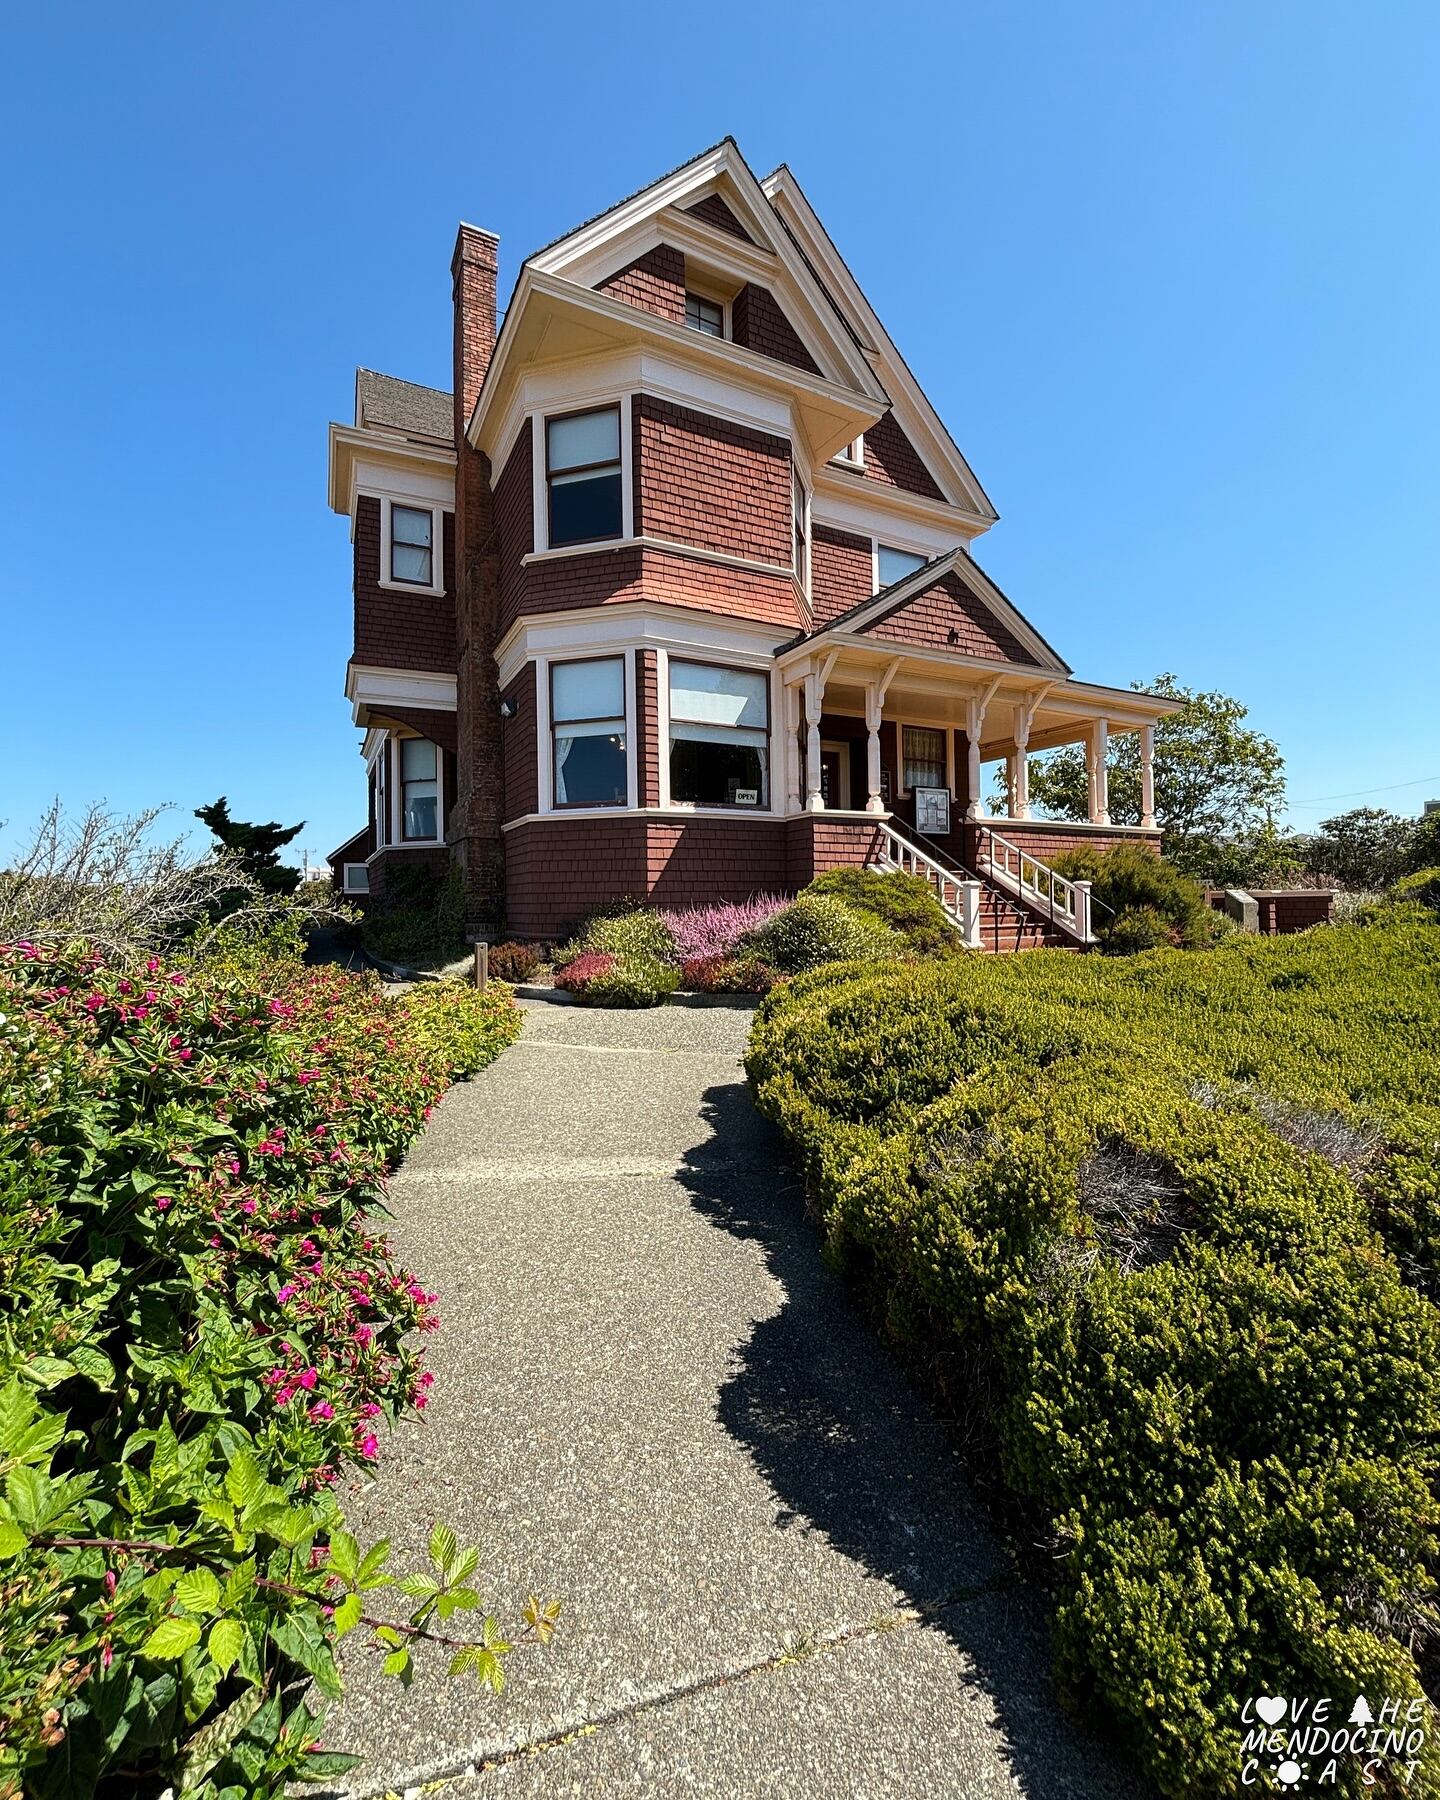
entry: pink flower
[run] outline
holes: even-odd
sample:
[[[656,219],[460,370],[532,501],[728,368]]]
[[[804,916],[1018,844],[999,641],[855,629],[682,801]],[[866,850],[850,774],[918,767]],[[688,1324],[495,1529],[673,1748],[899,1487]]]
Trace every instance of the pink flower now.
[[[187,1047],[179,1051],[178,1060],[183,1063],[190,1061],[193,1056],[193,1050]]]
[[[360,1454],[367,1459],[375,1459],[378,1454],[378,1441],[374,1433],[369,1433],[362,1439],[359,1446]]]
[[[299,1385],[308,1391],[314,1389],[318,1381],[318,1372],[315,1368],[311,1367],[303,1371],[299,1377]]]
[[[321,1421],[328,1421],[334,1418],[334,1407],[327,1401],[322,1401],[313,1405],[308,1412],[312,1420]]]
[[[156,1199],[155,1203],[157,1210],[163,1211],[168,1209],[172,1204],[172,1199],[167,1196],[161,1196]]]
[[[368,1345],[373,1337],[373,1329],[367,1325],[358,1326],[354,1333],[355,1342],[363,1346]]]
[[[298,1290],[295,1284],[288,1283],[277,1292],[276,1298],[278,1303],[283,1304],[293,1297]]]
[[[241,1203],[240,1210],[247,1215],[256,1213],[257,1208],[257,1202],[251,1198]]]

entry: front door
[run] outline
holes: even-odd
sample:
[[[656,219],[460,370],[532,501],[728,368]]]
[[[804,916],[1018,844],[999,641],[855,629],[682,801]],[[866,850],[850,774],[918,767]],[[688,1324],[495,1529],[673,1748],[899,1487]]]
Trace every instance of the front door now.
[[[833,745],[822,745],[820,759],[821,793],[826,809],[848,809],[851,804],[849,773],[849,745]]]

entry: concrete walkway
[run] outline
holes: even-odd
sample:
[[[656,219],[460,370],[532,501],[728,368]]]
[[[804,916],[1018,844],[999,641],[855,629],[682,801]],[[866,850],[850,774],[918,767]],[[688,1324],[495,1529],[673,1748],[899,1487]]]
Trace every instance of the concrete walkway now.
[[[346,1793],[365,1797],[425,1786],[450,1800],[645,1793],[705,1796],[1032,1796],[1052,1800],[1133,1800],[1139,1789],[1061,1718],[1050,1696],[1044,1626],[969,1502],[940,1432],[826,1273],[779,1143],[750,1107],[740,1063],[750,1016],[744,1007],[615,1013],[533,1003],[522,1039],[488,1071],[448,1095],[394,1183],[394,1236],[403,1259],[440,1292],[442,1329],[430,1342],[435,1384],[429,1421],[401,1427],[374,1482],[352,1500],[358,1533],[391,1538],[399,1567],[411,1566],[437,1518],[482,1546],[487,1591],[511,1617],[530,1588],[564,1601],[562,1631],[551,1648],[517,1654],[501,1697],[425,1665],[408,1694],[379,1675],[373,1653],[357,1646],[323,1739],[367,1755]]]

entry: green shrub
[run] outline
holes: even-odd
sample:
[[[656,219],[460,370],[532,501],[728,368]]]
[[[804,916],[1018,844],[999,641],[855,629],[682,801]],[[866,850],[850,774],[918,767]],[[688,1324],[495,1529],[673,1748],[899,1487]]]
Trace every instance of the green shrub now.
[[[597,952],[624,958],[641,958],[653,961],[672,962],[676,960],[674,940],[669,930],[657,912],[642,907],[620,912],[607,912],[592,917],[565,950],[557,953],[557,963],[583,952]]]
[[[961,934],[946,914],[929,880],[897,870],[837,869],[817,877],[804,892],[808,894],[824,894],[840,899],[851,909],[900,934],[909,949],[924,955],[958,954],[964,947]]]
[[[1159,940],[1187,948],[1204,948],[1212,939],[1210,912],[1200,887],[1171,863],[1134,844],[1118,844],[1103,853],[1087,847],[1061,852],[1051,862],[1056,872],[1070,880],[1089,879],[1092,884],[1092,898],[1099,903],[1095,911],[1095,930],[1103,946],[1107,946],[1121,916],[1139,909],[1159,914],[1169,927],[1166,937]],[[1138,941],[1149,934],[1131,923],[1120,931],[1120,940],[1134,939],[1129,948],[1152,948],[1154,943]]]
[[[1055,1541],[1056,1658],[1062,1689],[1082,1714],[1103,1717],[1135,1746],[1158,1792],[1191,1800],[1241,1794],[1241,1706],[1259,1693],[1328,1696],[1341,1721],[1360,1692],[1405,1702],[1422,1694],[1416,1653],[1435,1624],[1433,1486],[1440,1472],[1440,1226],[1440,932],[1412,905],[1393,908],[1386,923],[1269,940],[1240,936],[1199,955],[1163,949],[1138,961],[1056,956],[811,971],[768,996],[758,1011],[746,1064],[760,1107],[788,1134],[833,1260],[879,1284],[891,1330],[921,1330],[928,1367],[938,1346],[987,1370],[989,1426],[1017,1501]],[[1440,1760],[1432,1744],[1403,1792],[1440,1794]],[[1364,1793],[1360,1759],[1341,1759],[1335,1793]],[[951,1397],[973,1415],[981,1397]]]
[[[174,1788],[198,1800],[279,1799],[292,1779],[331,1779],[356,1760],[316,1746],[319,1719],[306,1694],[339,1692],[335,1644],[351,1628],[371,1634],[368,1591],[390,1583],[383,1544],[364,1552],[346,1530],[337,1485],[374,1462],[386,1423],[427,1404],[429,1383],[414,1335],[433,1328],[435,1296],[396,1263],[380,1226],[385,1166],[413,1139],[451,1078],[491,1061],[519,1030],[519,1012],[505,993],[437,983],[390,999],[373,980],[284,959],[262,969],[232,964],[111,968],[83,948],[47,953],[25,944],[0,949],[0,1456],[0,1792],[47,1798]],[[443,1527],[431,1540],[432,1582],[463,1590],[466,1555]],[[414,1614],[387,1644],[389,1672],[408,1675]]]
[[[652,957],[630,955],[616,957],[613,967],[596,975],[585,988],[585,998],[594,1004],[626,1008],[650,1007],[658,1004],[679,987],[680,971],[675,966]]]
[[[773,915],[750,937],[750,947],[772,968],[790,975],[833,961],[872,959],[894,954],[899,945],[897,935],[871,917],[853,910],[842,900],[830,894],[804,893],[789,907]]]
[[[1385,898],[1389,904],[1418,904],[1433,913],[1440,913],[1440,868],[1426,868],[1402,877],[1392,885]]]
[[[463,874],[452,864],[443,873],[424,866],[400,866],[388,872],[384,890],[366,910],[360,932],[363,947],[380,960],[402,966],[430,970],[460,960],[468,953],[464,937],[465,894]]]
[[[1170,945],[1174,942],[1173,928],[1166,916],[1153,906],[1128,906],[1104,923],[1099,935],[1104,953],[1120,955],[1131,954]]]

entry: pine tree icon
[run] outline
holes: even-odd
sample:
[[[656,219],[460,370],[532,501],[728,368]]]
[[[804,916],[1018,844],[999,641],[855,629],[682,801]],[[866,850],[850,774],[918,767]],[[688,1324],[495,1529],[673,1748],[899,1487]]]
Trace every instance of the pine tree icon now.
[[[1349,1723],[1353,1725],[1366,1725],[1373,1722],[1374,1716],[1365,1696],[1362,1694],[1357,1697],[1349,1717]]]

